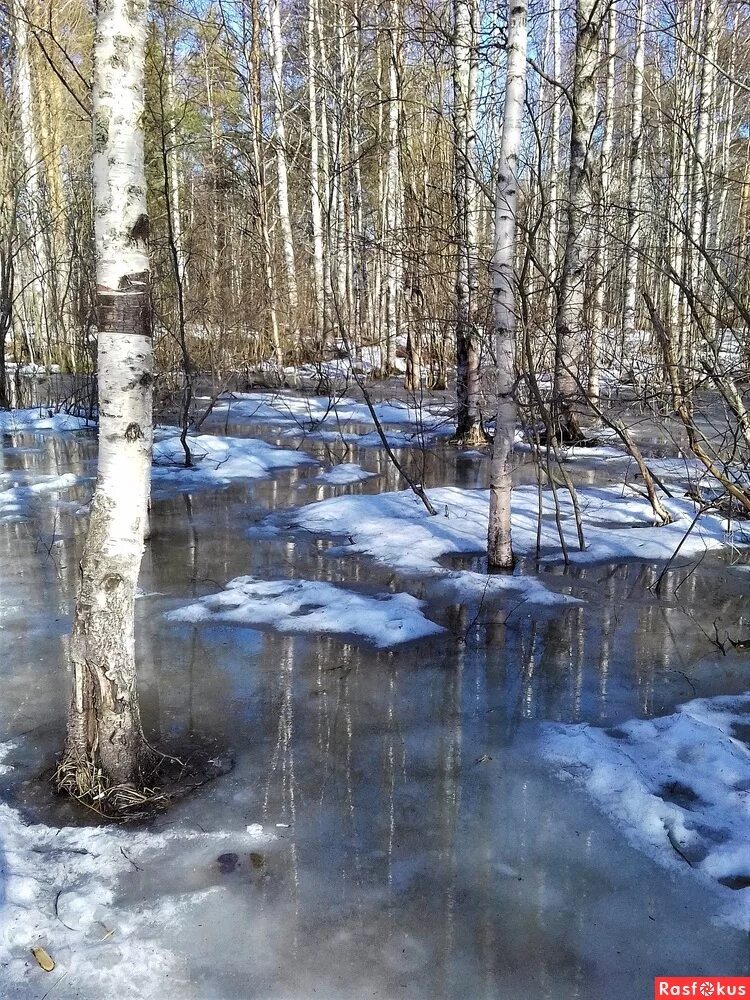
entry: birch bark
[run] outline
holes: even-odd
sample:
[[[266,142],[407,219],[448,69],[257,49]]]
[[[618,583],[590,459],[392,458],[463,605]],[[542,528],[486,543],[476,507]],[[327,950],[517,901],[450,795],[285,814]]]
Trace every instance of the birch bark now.
[[[643,167],[643,98],[645,63],[645,29],[648,12],[648,0],[638,0],[636,34],[636,45],[633,68],[632,109],[630,148],[630,172],[627,214],[628,223],[625,264],[625,285],[623,323],[623,341],[626,350],[632,344],[636,326],[637,285],[641,223],[641,187]]]
[[[454,146],[454,208],[456,224],[457,259],[455,293],[456,313],[457,441],[463,444],[474,445],[484,440],[479,413],[479,360],[476,312],[478,251],[477,247],[478,207],[476,171],[477,55],[478,33],[478,6],[476,0],[454,0],[454,67],[453,90]]]
[[[149,288],[150,280],[143,127],[144,76],[147,0],[99,0],[94,39],[93,110],[94,114],[93,163],[97,289],[99,421],[98,475],[83,558],[71,642],[73,687],[64,757],[57,776],[61,788],[77,796],[92,796],[99,786],[139,785],[144,757],[144,742],[137,699],[134,639],[134,601],[143,548],[149,490],[152,437],[152,350]]]
[[[269,13],[271,48],[271,76],[273,96],[273,111],[277,176],[277,204],[282,241],[282,252],[286,277],[289,320],[295,328],[297,320],[298,296],[294,244],[290,216],[288,186],[288,169],[286,131],[284,119],[284,87],[283,80],[284,54],[280,6],[280,0],[269,0]]]
[[[583,436],[580,423],[581,395],[579,377],[586,332],[585,313],[586,280],[592,257],[592,222],[593,216],[592,173],[593,136],[596,114],[596,73],[598,61],[598,40],[603,4],[598,0],[576,0],[576,48],[572,103],[568,204],[567,212],[568,222],[560,296],[556,320],[555,417],[559,435],[564,439],[575,440]]]
[[[400,89],[399,71],[400,45],[400,10],[398,0],[390,0],[388,8],[389,25],[388,30],[388,98],[387,121],[387,155],[385,175],[384,213],[385,253],[385,308],[386,312],[384,354],[381,372],[385,375],[394,374],[396,370],[398,319],[403,282],[403,266],[399,241],[402,227],[402,185],[399,131]]]
[[[320,149],[318,131],[318,108],[316,22],[316,14],[317,0],[308,0],[306,32],[308,71],[308,107],[310,134],[310,189],[313,249],[314,328],[318,339],[322,342],[325,318],[325,290],[323,208],[320,169]]]
[[[603,115],[603,132],[600,173],[601,194],[599,216],[599,235],[597,253],[597,278],[594,301],[590,347],[588,385],[588,396],[594,403],[598,401],[600,393],[600,365],[601,335],[605,311],[605,298],[609,261],[609,239],[607,227],[611,197],[614,124],[614,97],[616,74],[617,18],[617,6],[614,1],[610,6],[608,16],[606,46],[606,76]]]
[[[493,251],[491,266],[492,292],[492,307],[497,365],[497,417],[490,472],[490,500],[488,534],[488,569],[512,569],[514,562],[511,521],[512,463],[517,411],[515,396],[515,351],[516,339],[515,274],[514,267],[516,243],[518,182],[517,169],[521,138],[521,124],[524,104],[527,37],[527,0],[508,0],[508,31],[505,103],[496,192]]]

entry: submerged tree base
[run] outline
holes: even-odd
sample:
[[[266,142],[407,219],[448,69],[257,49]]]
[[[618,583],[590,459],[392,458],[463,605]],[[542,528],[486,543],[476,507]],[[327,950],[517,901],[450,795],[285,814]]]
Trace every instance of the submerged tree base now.
[[[451,439],[453,443],[465,447],[478,447],[489,443],[491,439],[485,430],[481,423],[472,423],[467,426],[458,428],[455,434]]]
[[[589,436],[577,425],[560,424],[552,430],[550,437],[545,429],[539,431],[539,443],[543,448],[548,444],[562,447],[571,446],[590,448],[599,447],[601,440],[595,436]]]
[[[234,763],[232,756],[220,750],[214,742],[205,740],[196,744],[197,737],[185,745],[174,748],[174,754],[165,753],[149,746],[141,763],[139,783],[111,783],[94,761],[81,758],[77,760],[68,755],[61,760],[54,773],[53,784],[57,793],[71,798],[86,808],[106,818],[125,822],[143,818],[166,809],[175,801],[185,797],[206,783],[232,770]]]

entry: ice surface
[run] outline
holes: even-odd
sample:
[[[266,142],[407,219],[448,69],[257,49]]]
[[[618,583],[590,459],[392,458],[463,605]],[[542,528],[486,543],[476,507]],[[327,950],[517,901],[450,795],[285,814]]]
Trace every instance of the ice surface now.
[[[613,732],[586,725],[548,725],[544,752],[564,776],[579,782],[630,841],[666,866],[690,869],[697,877],[715,879],[725,890],[723,916],[739,928],[750,928],[750,753],[746,738],[750,721],[750,694],[741,698],[726,696],[691,701],[669,716],[623,723]]]
[[[156,895],[149,904],[130,909],[117,905],[117,884],[124,874],[139,870],[158,871],[163,864],[211,865],[219,851],[245,851],[276,839],[276,834],[259,824],[248,825],[247,832],[208,833],[183,827],[163,834],[112,826],[53,827],[26,822],[16,809],[0,801],[0,994],[4,998],[41,996],[65,976],[65,995],[94,1000],[115,995],[155,1000],[171,981],[179,991],[180,973],[168,932],[177,912],[200,906],[212,889],[172,895]],[[46,978],[30,955],[31,947],[42,946],[56,962],[57,969]],[[0,744],[0,766],[6,772],[12,769],[13,744]]]
[[[443,628],[425,617],[421,610],[423,603],[407,593],[367,595],[358,593],[320,581],[290,580],[260,580],[247,576],[231,580],[224,591],[168,613],[167,617],[172,621],[215,624],[222,622],[246,625],[261,625],[289,633],[324,633],[359,636],[379,648],[387,648],[412,640],[443,632]]]
[[[317,464],[316,459],[302,451],[283,449],[254,438],[237,438],[208,435],[188,436],[187,441],[194,465],[188,469],[184,465],[184,454],[179,435],[171,428],[158,428],[155,436],[153,481],[161,492],[182,491],[198,488],[212,488],[224,486],[236,480],[249,480],[266,478],[277,470]]]

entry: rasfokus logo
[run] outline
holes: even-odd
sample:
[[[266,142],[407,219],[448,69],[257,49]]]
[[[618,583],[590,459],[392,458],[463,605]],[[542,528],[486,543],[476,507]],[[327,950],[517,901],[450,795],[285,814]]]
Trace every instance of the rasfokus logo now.
[[[654,986],[654,1000],[661,998],[686,998],[690,997],[701,998],[750,998],[750,977],[664,977],[655,977]]]

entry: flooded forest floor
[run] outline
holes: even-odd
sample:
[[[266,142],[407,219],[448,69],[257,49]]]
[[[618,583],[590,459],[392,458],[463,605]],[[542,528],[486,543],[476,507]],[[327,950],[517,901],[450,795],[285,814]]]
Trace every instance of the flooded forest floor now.
[[[554,545],[553,518],[547,510],[541,559],[534,552],[536,473],[526,451],[518,454],[520,562],[512,582],[487,585],[479,543],[489,466],[488,449],[456,449],[445,400],[430,400],[419,413],[381,402],[380,418],[399,459],[440,501],[440,525],[414,507],[359,401],[343,400],[334,408],[290,392],[221,399],[195,439],[196,471],[177,467],[173,427],[157,431],[151,539],[145,552],[137,607],[139,680],[144,727],[155,746],[174,746],[207,739],[233,760],[233,769],[149,822],[121,827],[100,824],[53,797],[44,780],[62,746],[68,691],[68,633],[97,455],[93,428],[5,420],[0,465],[0,993],[3,998],[173,998],[177,1000],[352,1000],[367,997],[587,1000],[650,996],[655,974],[749,974],[750,782],[750,562],[744,536],[718,520],[694,533],[668,566],[664,539],[685,535],[650,526],[627,458],[608,447],[568,455],[567,468],[583,495],[591,550],[565,565]],[[674,488],[674,510],[690,521],[683,480],[691,473],[676,447],[644,420],[640,443]],[[43,946],[57,966],[43,973],[29,949]]]

